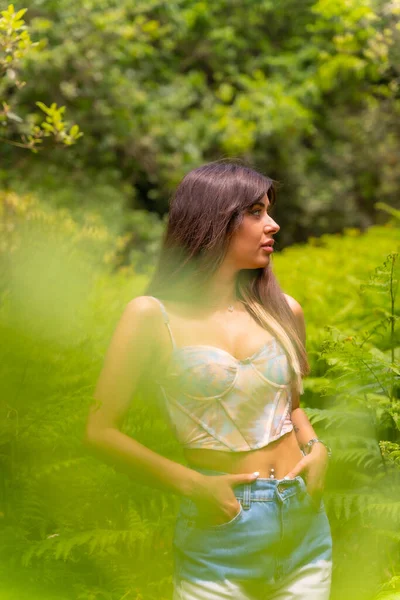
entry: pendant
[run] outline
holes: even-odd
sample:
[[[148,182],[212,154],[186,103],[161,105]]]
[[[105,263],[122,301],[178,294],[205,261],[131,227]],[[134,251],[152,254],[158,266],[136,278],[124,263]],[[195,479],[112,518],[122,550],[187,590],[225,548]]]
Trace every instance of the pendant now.
[[[234,310],[234,306],[233,305],[229,305],[228,307],[228,311],[232,312]]]

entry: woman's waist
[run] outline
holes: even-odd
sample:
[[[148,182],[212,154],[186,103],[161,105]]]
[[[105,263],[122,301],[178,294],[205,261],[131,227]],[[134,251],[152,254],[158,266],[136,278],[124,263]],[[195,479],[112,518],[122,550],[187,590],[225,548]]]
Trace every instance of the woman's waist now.
[[[185,456],[189,466],[196,467],[228,473],[249,473],[257,471],[260,473],[260,477],[270,477],[271,473],[277,478],[283,478],[298,462],[303,456],[293,430],[278,439],[259,449],[255,450],[239,452],[228,452],[219,450],[192,448],[187,448],[184,450]]]

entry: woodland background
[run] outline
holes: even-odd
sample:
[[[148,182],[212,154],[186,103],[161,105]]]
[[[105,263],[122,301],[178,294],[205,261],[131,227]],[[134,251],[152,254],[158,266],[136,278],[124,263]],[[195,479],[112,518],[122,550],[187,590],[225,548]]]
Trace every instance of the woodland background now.
[[[281,227],[272,264],[283,290],[300,301],[305,313],[311,374],[305,380],[302,404],[319,435],[330,442],[333,452],[324,496],[334,540],[333,600],[400,600],[400,406],[399,315],[400,1],[369,0],[203,0],[119,0],[34,0],[3,9],[0,19],[0,583],[0,600],[167,600],[171,596],[172,534],[178,498],[143,485],[96,459],[82,445],[85,422],[95,384],[112,331],[126,303],[143,290],[155,263],[173,189],[187,171],[207,161],[227,157],[241,158],[280,182],[274,217]],[[182,455],[161,418],[158,403],[138,394],[123,429],[157,452],[182,462]]]

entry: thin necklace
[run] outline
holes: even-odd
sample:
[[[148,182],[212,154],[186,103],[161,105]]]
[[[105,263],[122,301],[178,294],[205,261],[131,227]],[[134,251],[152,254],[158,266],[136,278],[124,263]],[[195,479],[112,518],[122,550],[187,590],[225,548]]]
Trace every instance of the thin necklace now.
[[[227,306],[227,310],[230,312],[233,312],[235,309],[234,304],[230,304]],[[214,308],[217,306],[215,305],[207,305],[208,308]]]
[[[227,306],[227,310],[230,312],[233,312],[235,309],[235,307],[233,303],[232,303]],[[213,305],[207,304],[208,308],[215,308],[216,306],[217,305]],[[243,303],[243,301],[239,299],[236,300]]]

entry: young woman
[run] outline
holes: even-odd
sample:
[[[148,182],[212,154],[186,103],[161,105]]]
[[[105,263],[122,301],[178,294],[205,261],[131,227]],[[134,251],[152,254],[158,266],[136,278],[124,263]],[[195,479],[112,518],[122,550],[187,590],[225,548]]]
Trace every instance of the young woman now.
[[[86,440],[101,453],[148,483],[170,489],[182,497],[174,538],[174,600],[283,600],[288,599],[329,600],[332,564],[331,531],[321,496],[330,450],[317,436],[299,403],[303,376],[310,372],[305,347],[305,326],[303,312],[298,302],[281,291],[271,267],[274,238],[280,228],[270,214],[276,198],[272,180],[236,161],[218,161],[190,171],[180,183],[170,205],[169,220],[157,267],[145,294],[128,303],[114,332],[94,394],[99,406],[90,412]],[[120,431],[121,423],[142,377],[155,378],[161,392],[166,416],[184,450],[187,466],[159,455]]]

